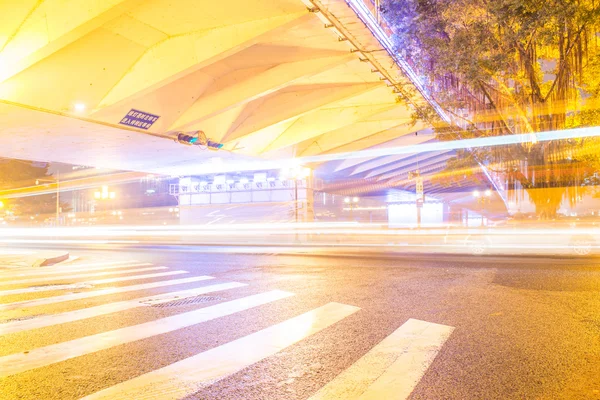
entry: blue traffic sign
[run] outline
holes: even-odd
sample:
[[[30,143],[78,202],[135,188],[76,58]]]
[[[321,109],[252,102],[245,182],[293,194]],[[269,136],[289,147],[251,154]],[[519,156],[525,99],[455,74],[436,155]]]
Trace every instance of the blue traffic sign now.
[[[125,125],[146,130],[150,128],[160,117],[156,115],[140,111],[135,109],[131,109],[123,119],[118,123]]]

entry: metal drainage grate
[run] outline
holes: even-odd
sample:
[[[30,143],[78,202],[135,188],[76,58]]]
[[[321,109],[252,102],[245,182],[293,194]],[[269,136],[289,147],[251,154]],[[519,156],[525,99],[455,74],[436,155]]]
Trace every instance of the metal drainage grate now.
[[[192,297],[179,300],[175,300],[168,302],[156,304],[151,305],[151,307],[160,308],[180,306],[185,305],[206,303],[220,300],[224,300],[222,298],[213,296],[195,296],[197,297]]]

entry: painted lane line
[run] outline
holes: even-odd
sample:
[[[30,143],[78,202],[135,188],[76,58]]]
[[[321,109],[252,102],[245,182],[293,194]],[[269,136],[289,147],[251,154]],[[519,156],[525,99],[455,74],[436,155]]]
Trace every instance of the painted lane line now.
[[[44,277],[32,278],[9,281],[0,281],[0,286],[9,285],[13,285],[33,283],[62,280],[69,280],[92,277],[111,275],[119,275],[137,272],[141,272],[168,268],[163,266],[164,267],[151,267],[132,269],[123,269],[116,271],[109,271],[95,272],[82,274],[62,276],[54,277]],[[69,274],[70,271],[65,273]]]
[[[125,264],[114,265],[114,264],[103,266],[97,266],[81,268],[66,268],[47,270],[48,269],[40,270],[39,268],[29,273],[20,273],[4,274],[0,275],[2,279],[22,277],[39,276],[51,275],[68,274],[76,272],[83,272],[116,269],[134,267],[149,266],[153,264],[149,263],[123,263]],[[0,281],[0,285],[4,283]]]
[[[78,293],[72,293],[64,295],[16,302],[0,304],[0,311],[9,310],[22,309],[58,303],[83,299],[126,292],[143,290],[161,287],[176,285],[214,279],[214,277],[206,276],[199,276],[180,279],[154,282],[129,286],[105,288],[93,291]]]
[[[108,400],[151,399],[158,400],[179,399],[196,392],[203,387],[262,360],[332,325],[359,310],[357,307],[336,303],[329,303],[321,307],[257,332],[175,363],[105,389],[83,398],[87,400],[104,399]]]
[[[91,285],[98,285],[102,284],[126,281],[159,277],[187,273],[189,272],[179,270],[177,271],[170,271],[161,273],[137,275],[115,278],[111,278],[78,282],[71,284],[60,285],[42,286],[24,288],[0,291],[0,297],[9,295],[38,292],[74,289],[78,289],[88,287]],[[163,270],[168,268],[166,267],[152,267],[140,270],[140,271]]]
[[[414,319],[410,319],[399,328],[374,347],[364,356],[326,385],[308,400],[332,400],[336,399],[359,400],[371,400],[390,399],[399,400],[408,398],[454,329],[453,327],[431,323]]]
[[[126,301],[115,302],[68,312],[40,317],[28,320],[17,321],[0,324],[0,335],[26,331],[61,324],[72,322],[118,312],[131,309],[175,300],[188,298],[204,294],[248,286],[243,283],[231,282],[200,287],[192,289],[166,293],[161,295],[149,296]]]
[[[293,296],[293,293],[277,290],[246,297],[145,323],[106,332],[48,346],[30,350],[27,354],[17,353],[0,358],[0,377],[10,376],[33,369],[42,367],[80,356],[96,352],[116,346],[167,333],[204,322],[212,320],[285,298]]]

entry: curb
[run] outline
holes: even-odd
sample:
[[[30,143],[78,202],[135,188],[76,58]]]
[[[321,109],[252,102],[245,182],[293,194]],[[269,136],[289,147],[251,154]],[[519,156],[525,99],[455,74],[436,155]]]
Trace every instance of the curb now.
[[[42,267],[47,266],[61,262],[67,260],[70,256],[69,252],[65,252],[60,254],[53,257],[40,258],[35,260],[32,264],[33,267]]]

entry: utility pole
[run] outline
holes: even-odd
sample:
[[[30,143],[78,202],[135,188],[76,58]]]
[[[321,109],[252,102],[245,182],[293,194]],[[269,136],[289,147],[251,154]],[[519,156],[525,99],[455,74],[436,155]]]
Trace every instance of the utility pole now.
[[[59,221],[60,215],[60,173],[57,169],[56,174],[56,180],[55,178],[56,186],[56,209],[55,213],[56,223],[57,227],[60,223],[60,219]],[[38,179],[37,178],[35,182],[37,186],[38,185],[42,182],[53,182],[53,180]]]
[[[423,179],[420,174],[419,169],[413,172],[409,172],[408,177],[415,180],[416,209],[417,213],[416,212],[417,222],[417,228],[421,228],[421,208],[423,207],[424,199],[423,183]]]
[[[298,177],[296,176],[294,177],[295,191],[295,219],[296,225],[298,222],[298,187],[297,183],[298,181]]]
[[[56,201],[56,216],[57,226],[60,225],[60,171],[57,170],[57,182]]]
[[[475,197],[477,201],[481,208],[481,227],[484,227],[484,221],[485,205],[490,202],[490,198],[492,194],[491,190],[488,189],[483,192],[483,194],[476,190],[473,193],[473,197]]]

